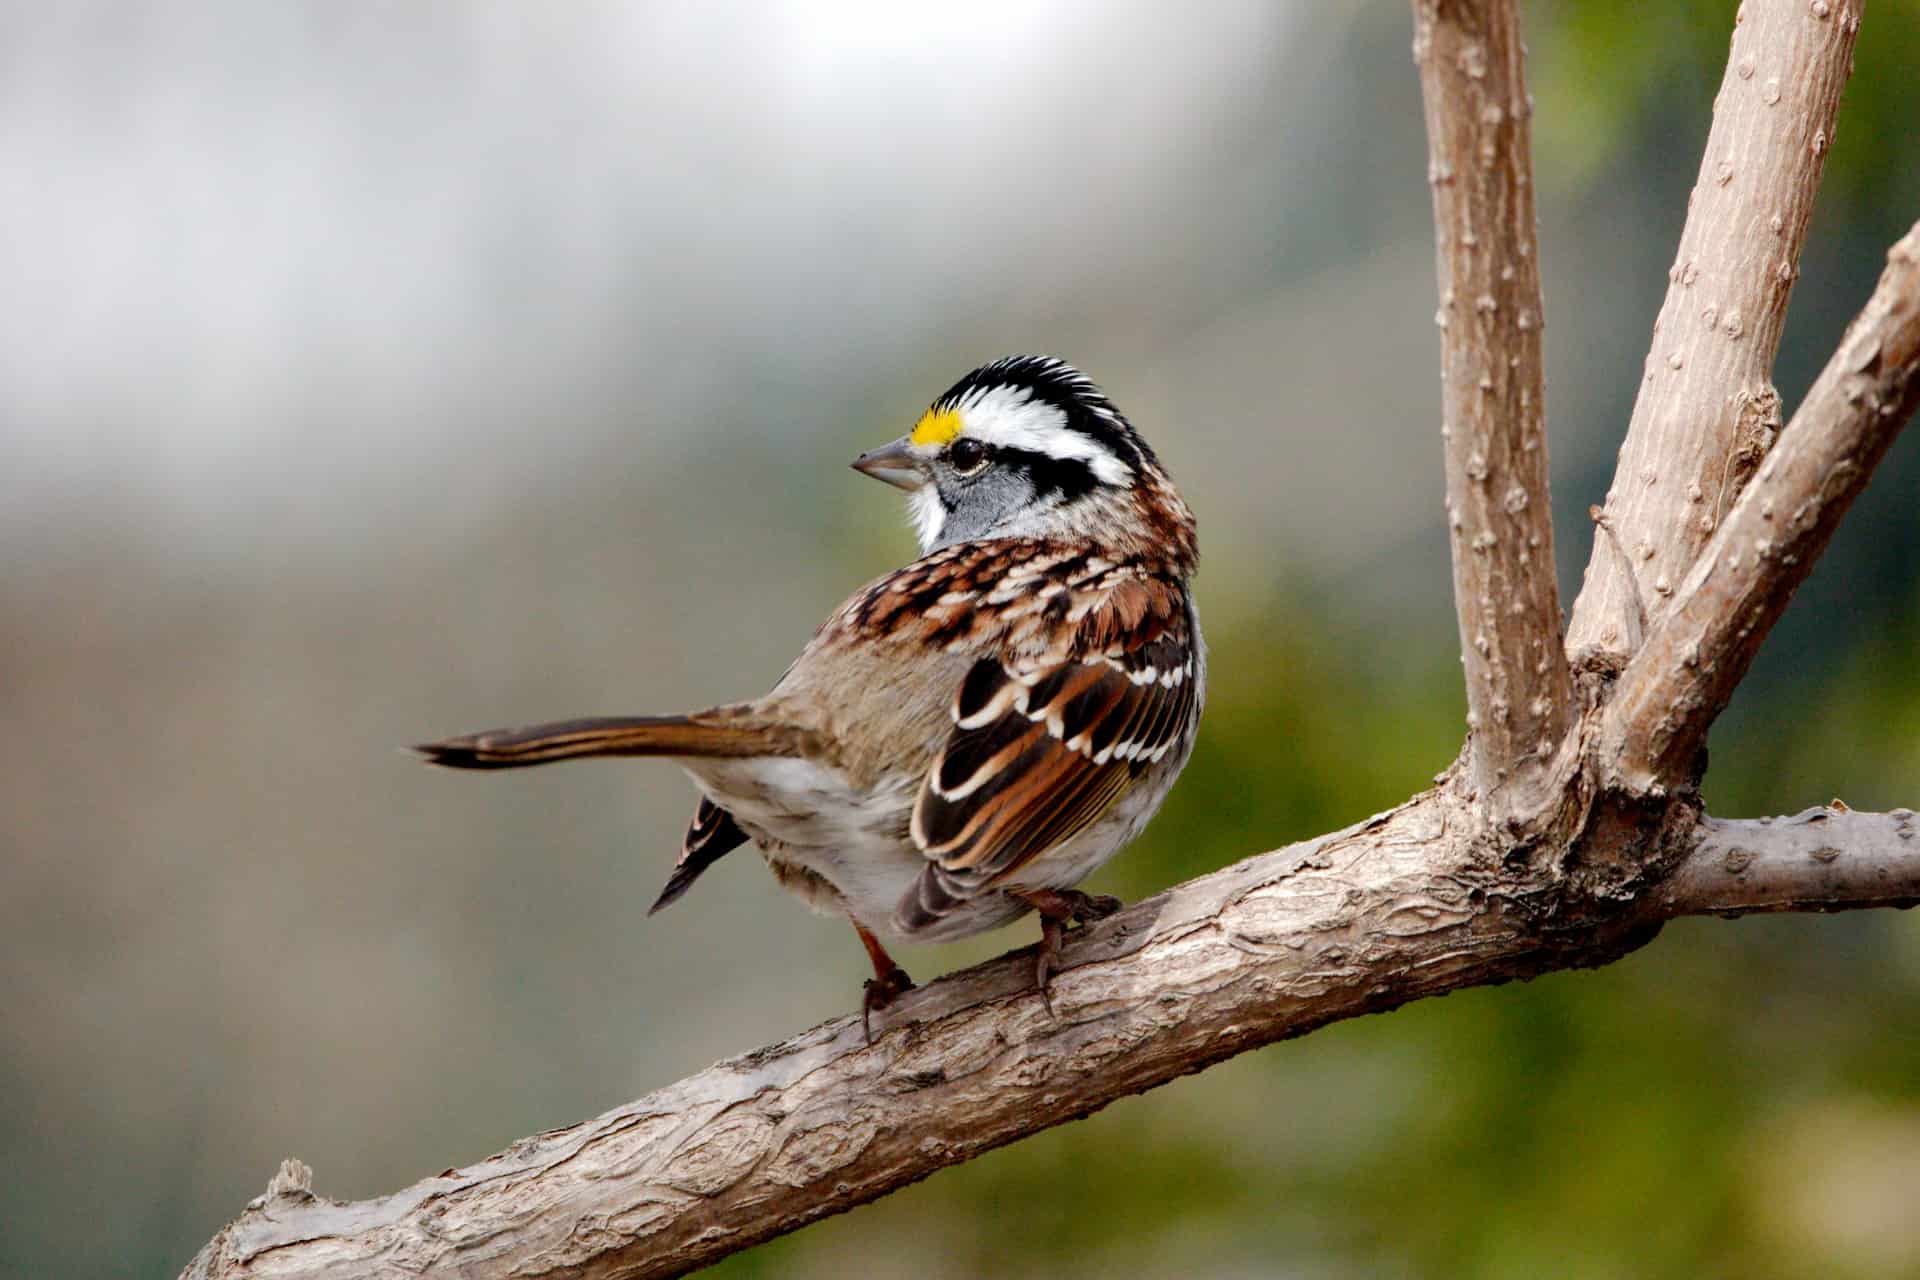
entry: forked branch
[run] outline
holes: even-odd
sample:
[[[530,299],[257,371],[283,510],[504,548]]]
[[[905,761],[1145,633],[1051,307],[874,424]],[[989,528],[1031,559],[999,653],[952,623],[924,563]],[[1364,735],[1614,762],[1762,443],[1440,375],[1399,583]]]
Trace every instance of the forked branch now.
[[[1676,593],[1674,606],[1621,676],[1605,715],[1600,755],[1630,789],[1684,785],[1694,778],[1696,757],[1716,716],[1723,709],[1768,634],[1920,399],[1920,227],[1918,223],[1891,251],[1879,285],[1772,450]]]
[[[1771,382],[1772,369],[1860,24],[1861,0],[1743,0],[1711,128],[1619,462],[1601,517],[1609,535],[1597,539],[1567,635],[1573,658],[1617,671],[1672,608],[1681,584],[1769,447],[1780,424],[1780,399]]]

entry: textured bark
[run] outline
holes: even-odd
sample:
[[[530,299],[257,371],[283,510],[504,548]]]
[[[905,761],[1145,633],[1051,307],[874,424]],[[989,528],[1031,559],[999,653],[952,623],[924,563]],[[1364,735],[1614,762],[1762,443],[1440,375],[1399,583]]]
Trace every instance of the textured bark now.
[[[1600,518],[1612,536],[1598,537],[1567,634],[1574,661],[1617,670],[1639,649],[1643,635],[1667,615],[1680,584],[1765,454],[1780,423],[1780,398],[1771,383],[1771,371],[1860,24],[1861,0],[1743,0],[1711,129],[1619,463]]]
[[[1525,86],[1517,9],[1509,0],[1415,0],[1413,51],[1423,89],[1436,234],[1442,393],[1442,435],[1453,580],[1466,680],[1473,777],[1490,804],[1518,816],[1533,813],[1548,799],[1552,757],[1564,742],[1573,711],[1554,567],[1541,344],[1542,310],[1529,136],[1530,101]]]
[[[1263,1044],[1428,995],[1618,959],[1680,915],[1912,905],[1920,898],[1920,844],[1912,811],[1857,815],[1838,805],[1788,818],[1721,822],[1701,815],[1692,776],[1710,723],[1913,405],[1920,362],[1920,228],[1896,247],[1879,289],[1750,485],[1742,450],[1769,415],[1766,377],[1859,11],[1856,3],[1747,0],[1697,197],[1649,369],[1677,377],[1640,398],[1584,596],[1596,647],[1574,706],[1557,628],[1539,379],[1539,308],[1520,45],[1511,3],[1415,0],[1416,54],[1426,91],[1438,229],[1448,505],[1473,729],[1461,762],[1408,803],[1350,828],[1196,879],[1074,935],[1053,981],[1051,1017],[1032,987],[1030,949],[913,991],[887,1010],[869,1046],[852,1015],[711,1068],[586,1123],[525,1139],[494,1158],[373,1201],[322,1200],[296,1160],[187,1266],[190,1278],[440,1275],[646,1277],[680,1274],[1014,1140]],[[1638,564],[1640,580],[1606,559],[1616,543]]]
[[[1635,790],[1689,783],[1709,728],[1725,705],[1768,634],[1920,398],[1920,224],[1892,248],[1880,283],[1771,452],[1680,587],[1671,613],[1650,635],[1615,687],[1602,731],[1601,753]]]

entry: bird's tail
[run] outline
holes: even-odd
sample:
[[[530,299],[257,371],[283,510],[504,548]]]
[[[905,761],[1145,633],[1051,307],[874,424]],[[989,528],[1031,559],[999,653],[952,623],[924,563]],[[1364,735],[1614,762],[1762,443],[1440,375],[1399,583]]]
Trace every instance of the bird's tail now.
[[[800,754],[802,734],[794,726],[714,713],[698,713],[692,716],[639,716],[578,719],[514,729],[492,730],[414,746],[431,763],[453,768],[476,769],[517,768],[576,758],[606,756],[644,756],[734,758]]]

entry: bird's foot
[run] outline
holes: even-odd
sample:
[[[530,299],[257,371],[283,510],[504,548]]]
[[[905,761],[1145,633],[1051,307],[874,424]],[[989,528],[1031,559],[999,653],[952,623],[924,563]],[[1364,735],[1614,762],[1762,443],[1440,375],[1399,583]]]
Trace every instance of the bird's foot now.
[[[863,986],[862,1017],[863,1032],[868,1046],[873,1043],[871,1020],[874,1013],[885,1009],[899,996],[915,987],[909,975],[901,967],[893,966],[887,973],[866,980]]]
[[[1074,922],[1084,924],[1104,919],[1118,912],[1124,905],[1119,898],[1111,895],[1092,895],[1076,890],[1056,891],[1067,900],[1070,917]]]
[[[910,977],[890,956],[874,934],[856,919],[849,918],[869,957],[875,976],[863,983],[862,1023],[867,1045],[873,1044],[871,1024],[873,1014],[888,1007],[897,997],[915,986]]]
[[[1068,923],[1083,925],[1105,918],[1120,910],[1123,905],[1119,899],[1110,895],[1092,895],[1074,889],[1060,890],[1026,890],[1018,895],[1041,915],[1042,938],[1036,959],[1036,986],[1049,1016],[1055,1016],[1050,994],[1050,980]]]

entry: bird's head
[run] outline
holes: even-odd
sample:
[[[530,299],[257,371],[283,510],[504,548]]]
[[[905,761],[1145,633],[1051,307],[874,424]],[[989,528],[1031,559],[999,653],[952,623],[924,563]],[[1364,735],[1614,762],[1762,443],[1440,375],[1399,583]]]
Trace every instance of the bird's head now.
[[[1018,356],[999,360],[972,371],[931,404],[909,433],[854,460],[854,468],[908,491],[911,510],[923,553],[961,541],[1005,537],[1090,540],[1126,554],[1160,554],[1189,566],[1194,558],[1194,519],[1147,444],[1093,382],[1071,366],[1050,357]]]

